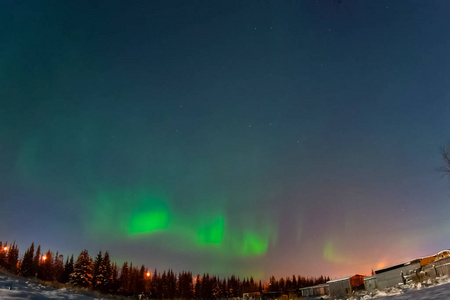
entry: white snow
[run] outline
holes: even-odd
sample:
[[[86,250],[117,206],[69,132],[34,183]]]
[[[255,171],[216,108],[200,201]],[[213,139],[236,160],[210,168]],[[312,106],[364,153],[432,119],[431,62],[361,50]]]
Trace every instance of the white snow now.
[[[8,277],[9,276],[0,275],[0,299],[4,300],[17,299],[43,300],[50,299],[58,299],[83,300],[106,299],[104,298],[94,298],[87,295],[81,294],[74,291],[63,288],[61,289],[57,289],[39,284],[33,283],[25,279]]]
[[[444,276],[434,280],[430,280],[424,283],[410,284],[403,284],[398,286],[385,289],[381,291],[367,292],[363,292],[352,299],[372,299],[383,300],[387,299],[392,300],[415,299],[450,299],[450,277]]]
[[[63,288],[57,289],[28,281],[26,279],[16,278],[0,275],[0,299],[5,300],[29,299],[30,300],[64,299],[77,300],[99,300],[107,298],[97,298],[82,294],[75,291]],[[388,288],[382,291],[366,292],[362,292],[352,299],[400,300],[407,299],[450,299],[450,278],[446,277],[442,277],[435,280],[423,283],[400,285],[398,287]]]

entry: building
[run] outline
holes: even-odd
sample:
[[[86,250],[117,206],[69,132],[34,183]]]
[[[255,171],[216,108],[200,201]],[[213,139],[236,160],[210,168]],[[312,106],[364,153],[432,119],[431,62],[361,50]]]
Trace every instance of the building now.
[[[321,284],[317,285],[303,288],[300,289],[300,296],[303,297],[319,297],[327,295],[329,295],[329,285],[327,284]]]
[[[375,271],[376,275],[376,284],[378,289],[382,289],[411,281],[417,282],[421,282],[425,280],[434,278],[445,275],[450,275],[450,250],[444,250],[432,255],[426,256],[393,266]]]
[[[350,276],[329,281],[327,283],[329,286],[330,296],[332,297],[349,296],[355,291],[364,289],[364,275],[356,274],[357,275]]]
[[[405,276],[409,276],[410,273],[417,269],[421,268],[421,259],[418,259],[411,261],[400,264],[375,271],[376,277],[376,285],[378,289],[382,289],[395,286],[399,284],[402,284],[406,282]]]
[[[263,292],[261,296],[263,300],[270,299],[283,299],[283,296],[287,296],[282,294],[281,292]]]
[[[436,255],[436,259],[432,264],[437,276],[446,276],[444,275],[450,276],[450,254],[448,250],[445,250],[440,252]]]
[[[376,289],[377,287],[376,281],[376,277],[375,275],[373,276],[368,276],[364,277],[364,282],[365,290],[370,291],[372,291]]]

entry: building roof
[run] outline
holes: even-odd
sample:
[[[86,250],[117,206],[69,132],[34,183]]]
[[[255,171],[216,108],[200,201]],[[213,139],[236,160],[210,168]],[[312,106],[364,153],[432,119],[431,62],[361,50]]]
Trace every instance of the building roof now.
[[[433,257],[437,257],[446,253],[449,253],[450,251],[450,250],[445,249],[435,254],[421,257],[399,264],[388,267],[381,269],[375,271],[376,274],[378,274],[396,269],[401,267],[406,266],[417,263],[421,263],[424,260],[428,260],[428,259]]]
[[[322,284],[320,284],[312,286],[304,287],[299,289],[299,290],[303,290],[313,288],[317,288],[326,287],[330,286],[326,283]]]
[[[400,268],[406,266],[417,263],[420,263],[420,259],[417,259],[403,263],[392,266],[377,270],[375,270],[375,274],[379,274]]]
[[[327,283],[331,283],[341,281],[348,280],[353,277],[356,276],[360,276],[364,277],[364,275],[359,274],[355,274],[355,275],[343,277],[341,278],[335,279],[328,281],[327,282]]]

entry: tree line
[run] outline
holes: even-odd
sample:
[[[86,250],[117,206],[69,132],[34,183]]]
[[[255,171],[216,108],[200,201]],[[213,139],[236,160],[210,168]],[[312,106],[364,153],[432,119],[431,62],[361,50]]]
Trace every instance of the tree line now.
[[[208,299],[242,297],[244,293],[266,292],[297,293],[300,288],[324,283],[331,278],[322,276],[318,278],[295,276],[277,279],[272,275],[269,283],[264,285],[261,281],[256,281],[251,277],[242,280],[234,275],[224,278],[207,274],[193,276],[192,272],[184,271],[177,273],[171,270],[160,272],[156,270],[150,271],[143,264],[140,268],[125,261],[120,269],[115,262],[111,262],[109,252],[100,252],[93,258],[89,255],[88,250],[82,250],[75,261],[73,255],[64,261],[63,255],[50,251],[42,252],[40,245],[36,248],[33,242],[25,252],[23,257],[19,260],[19,248],[15,242],[9,245],[0,241],[0,267],[5,269],[14,274],[25,277],[67,284],[77,287],[95,290],[107,294],[130,295],[142,295],[156,299],[173,299],[177,298],[194,299]]]

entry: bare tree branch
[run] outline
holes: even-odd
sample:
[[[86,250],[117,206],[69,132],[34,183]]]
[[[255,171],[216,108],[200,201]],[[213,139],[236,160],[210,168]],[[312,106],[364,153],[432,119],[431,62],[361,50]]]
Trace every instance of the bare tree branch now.
[[[437,169],[439,172],[443,172],[446,175],[450,176],[450,147],[441,146],[440,149],[441,154],[444,161],[444,166],[441,167]]]

